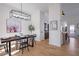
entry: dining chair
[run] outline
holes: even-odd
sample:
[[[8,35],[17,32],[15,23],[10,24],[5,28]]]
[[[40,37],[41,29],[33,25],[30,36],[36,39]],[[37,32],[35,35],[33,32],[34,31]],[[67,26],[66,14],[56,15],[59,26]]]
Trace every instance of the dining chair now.
[[[2,38],[0,38],[0,48],[4,48],[5,50],[6,53],[6,43],[1,43]]]
[[[23,37],[19,38],[21,39],[20,44],[20,48],[22,51],[22,55],[24,51],[24,47],[25,49],[26,47],[29,52],[28,43],[28,42],[27,38]]]
[[[36,37],[36,34],[32,34],[34,35],[28,35],[29,37],[29,46],[30,44],[31,42],[32,44],[33,36]],[[34,40],[34,44],[36,44],[35,38]]]
[[[20,49],[19,48],[19,47],[21,40],[16,40],[16,50]],[[15,37],[19,37],[21,36],[15,35]]]
[[[22,36],[15,35],[15,37],[19,37],[19,40],[16,41],[16,49],[18,49],[22,51],[22,55],[24,51],[24,48],[27,48],[28,52],[29,51],[27,38],[26,37],[22,35]]]

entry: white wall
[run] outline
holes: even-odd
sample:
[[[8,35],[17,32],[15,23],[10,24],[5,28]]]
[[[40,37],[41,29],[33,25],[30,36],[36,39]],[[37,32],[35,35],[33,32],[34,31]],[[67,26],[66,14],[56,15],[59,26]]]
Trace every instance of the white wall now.
[[[32,16],[32,24],[34,25],[35,29],[34,33],[38,35],[37,36],[36,40],[39,41],[40,41],[40,11],[35,11],[35,12]]]
[[[51,4],[49,7],[49,44],[59,46],[61,46],[61,39],[60,34],[61,36],[60,27],[60,4]],[[56,30],[51,30],[50,23],[50,22],[54,20],[57,20],[58,24],[58,29]]]
[[[29,33],[28,29],[28,25],[32,23],[35,27],[35,34],[37,34],[37,36],[36,40],[40,41],[38,40],[40,40],[40,18],[39,14],[40,16],[40,12],[38,8],[36,8],[38,7],[33,5],[33,4],[23,4],[23,9],[22,10],[27,13],[31,15],[31,21],[23,21],[25,20],[21,21],[22,23],[22,33],[24,34],[28,34]],[[0,4],[0,34],[1,38],[3,35],[3,37],[6,36],[10,36],[11,34],[11,36],[16,34],[18,33],[7,33],[6,30],[6,19],[10,18],[9,17],[9,12],[12,8],[13,9],[21,10],[20,5],[21,4],[11,3],[13,4],[9,4],[5,3],[7,4]]]
[[[6,6],[8,5],[0,4],[0,36],[4,36],[5,38],[6,34],[6,21],[9,17],[9,11],[11,10],[10,7]],[[12,32],[10,35],[13,34]],[[8,34],[7,35],[8,37]]]

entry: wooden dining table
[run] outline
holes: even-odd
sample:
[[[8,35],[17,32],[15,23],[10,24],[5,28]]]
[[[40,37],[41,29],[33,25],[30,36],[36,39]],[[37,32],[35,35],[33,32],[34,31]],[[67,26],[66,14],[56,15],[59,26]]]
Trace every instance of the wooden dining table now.
[[[18,36],[15,36],[7,38],[3,38],[1,41],[2,43],[6,43],[7,51],[10,57],[11,55],[11,42],[14,41],[25,39],[27,39],[27,41],[28,43],[29,38],[32,38],[32,45],[30,45],[27,43],[28,45],[29,46],[34,47],[34,40],[36,36],[32,35],[27,35],[25,36],[20,36],[22,37]]]

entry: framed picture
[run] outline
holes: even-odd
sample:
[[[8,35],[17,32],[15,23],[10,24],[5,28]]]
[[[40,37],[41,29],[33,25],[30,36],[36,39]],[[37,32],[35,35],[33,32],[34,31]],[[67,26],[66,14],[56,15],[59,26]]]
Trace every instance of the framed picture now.
[[[51,21],[50,22],[51,30],[57,30],[58,28],[58,24],[57,20],[53,20]]]
[[[19,19],[14,17],[7,19],[6,24],[6,31],[9,33],[21,32],[21,23]]]

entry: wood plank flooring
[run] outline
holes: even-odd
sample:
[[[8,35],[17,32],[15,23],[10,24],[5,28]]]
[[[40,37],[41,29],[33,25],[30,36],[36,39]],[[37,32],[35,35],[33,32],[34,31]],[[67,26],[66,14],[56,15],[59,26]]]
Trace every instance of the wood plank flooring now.
[[[69,43],[65,43],[65,45],[63,45],[60,47],[58,47],[51,45],[48,44],[48,40],[45,40],[37,42],[36,43],[34,47],[29,47],[29,51],[26,49],[28,48],[24,49],[24,51],[23,55],[21,50],[12,56],[79,56],[79,39],[77,38],[78,39],[72,38],[70,38],[70,42]],[[11,49],[14,50],[16,49]]]
[[[79,56],[79,39],[70,38],[70,43],[66,43],[66,44],[60,47],[58,47],[51,45],[48,44],[48,40],[40,41],[41,42],[36,42],[36,43],[35,47],[31,48],[33,47],[30,47],[30,51],[27,51],[27,49],[25,49],[23,54],[22,55],[21,51],[15,55],[20,56]]]

